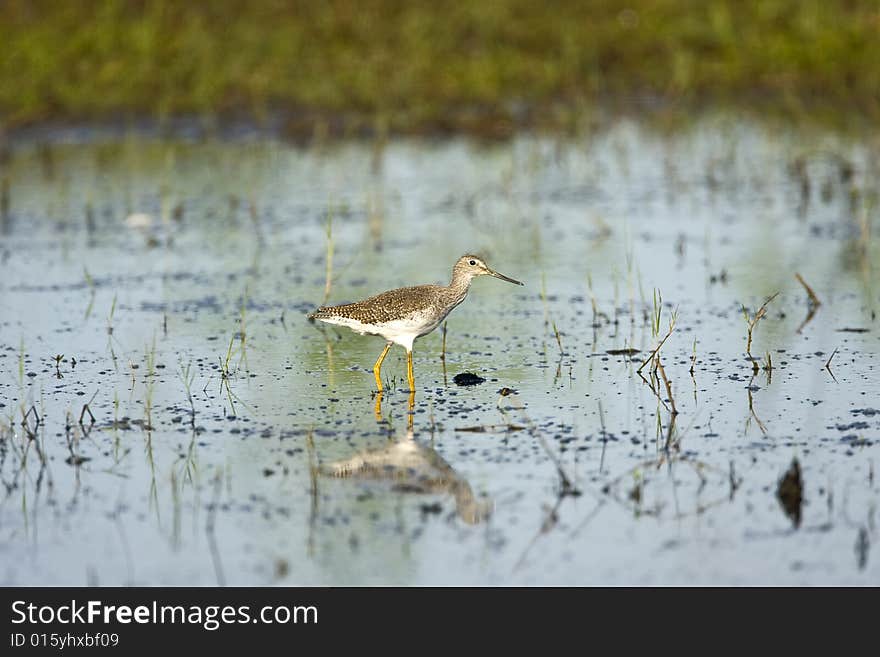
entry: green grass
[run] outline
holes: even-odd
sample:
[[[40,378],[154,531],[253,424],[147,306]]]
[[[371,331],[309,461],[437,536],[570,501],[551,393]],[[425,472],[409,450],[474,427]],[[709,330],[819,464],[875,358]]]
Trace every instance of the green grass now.
[[[520,125],[567,127],[603,104],[624,102],[636,95],[671,100],[678,107],[718,102],[742,108],[771,107],[799,113],[819,106],[829,113],[880,117],[880,4],[856,0],[649,0],[536,3],[530,0],[498,0],[473,3],[442,0],[326,0],[321,2],[216,0],[209,2],[98,0],[64,3],[41,0],[4,0],[0,5],[0,126],[56,119],[92,119],[123,115],[242,114],[260,119],[281,110],[292,132],[339,128],[422,132],[452,130],[503,134]]]

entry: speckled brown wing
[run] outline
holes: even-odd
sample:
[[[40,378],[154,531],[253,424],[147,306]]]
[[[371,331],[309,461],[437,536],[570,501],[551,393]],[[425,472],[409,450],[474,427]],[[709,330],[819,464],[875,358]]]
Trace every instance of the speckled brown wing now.
[[[337,317],[352,319],[365,324],[380,324],[403,318],[411,314],[437,305],[444,295],[445,288],[434,285],[419,286],[400,288],[384,292],[359,302],[319,308],[309,317],[313,319],[327,319]]]

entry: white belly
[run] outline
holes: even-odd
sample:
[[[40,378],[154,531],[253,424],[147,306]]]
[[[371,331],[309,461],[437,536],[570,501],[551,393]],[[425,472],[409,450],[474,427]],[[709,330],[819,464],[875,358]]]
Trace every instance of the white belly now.
[[[405,318],[374,325],[369,325],[353,319],[340,317],[331,317],[319,320],[328,323],[343,326],[363,335],[364,334],[380,335],[387,340],[399,344],[411,352],[413,343],[416,338],[431,332],[441,323],[445,316],[439,317],[427,312],[419,312]]]

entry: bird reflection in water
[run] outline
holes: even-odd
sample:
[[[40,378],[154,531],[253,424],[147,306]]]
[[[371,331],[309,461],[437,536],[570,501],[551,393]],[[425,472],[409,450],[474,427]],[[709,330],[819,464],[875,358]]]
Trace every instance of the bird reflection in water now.
[[[466,523],[472,525],[485,521],[491,513],[493,503],[489,500],[480,500],[476,498],[469,483],[455,472],[435,449],[415,439],[413,429],[409,428],[404,437],[396,439],[381,448],[364,450],[349,458],[318,465],[318,473],[325,477],[392,482],[394,490],[405,493],[424,494],[450,494],[455,498],[457,515]]]

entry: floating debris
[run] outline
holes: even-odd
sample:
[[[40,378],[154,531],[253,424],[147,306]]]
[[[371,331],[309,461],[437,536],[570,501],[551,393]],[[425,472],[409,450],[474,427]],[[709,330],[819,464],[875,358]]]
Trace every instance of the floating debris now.
[[[803,487],[800,467],[797,458],[794,458],[788,470],[778,484],[777,492],[777,496],[786,514],[792,521],[796,529],[800,526],[801,520],[803,496]]]
[[[495,425],[483,425],[460,427],[456,427],[454,431],[461,432],[484,433],[489,432],[509,432],[525,430],[527,427],[521,425],[511,424],[497,424]]]
[[[477,385],[485,382],[485,378],[479,376],[473,373],[468,372],[464,372],[456,375],[453,379],[454,383],[460,386],[466,386]]]
[[[869,551],[870,551],[870,541],[867,529],[864,526],[860,528],[855,546],[855,550],[857,559],[857,563],[859,570],[864,570],[867,564]]]

